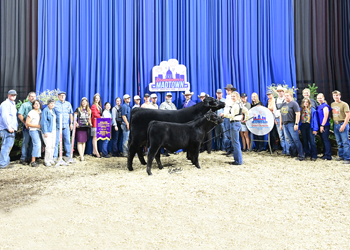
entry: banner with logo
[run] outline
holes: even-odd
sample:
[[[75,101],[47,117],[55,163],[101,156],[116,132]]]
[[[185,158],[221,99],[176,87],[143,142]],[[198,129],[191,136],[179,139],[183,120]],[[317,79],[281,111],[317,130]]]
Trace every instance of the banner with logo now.
[[[190,90],[190,83],[187,82],[187,70],[186,66],[178,63],[178,60],[174,59],[170,59],[167,61],[163,61],[158,65],[153,67],[152,72],[152,81],[149,85],[149,92],[164,92],[179,91],[183,91]]]
[[[250,118],[246,123],[248,130],[252,133],[256,135],[265,135],[269,133],[273,128],[274,124],[274,117],[271,111],[267,108],[263,106],[257,106],[249,110],[249,118]]]
[[[96,125],[97,133],[97,140],[110,140],[111,136],[111,118],[97,118],[97,127]]]

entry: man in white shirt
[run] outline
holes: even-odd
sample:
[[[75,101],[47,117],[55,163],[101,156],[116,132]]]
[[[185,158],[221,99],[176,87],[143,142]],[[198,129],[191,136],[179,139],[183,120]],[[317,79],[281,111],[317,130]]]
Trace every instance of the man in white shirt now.
[[[132,109],[139,107],[141,107],[140,103],[140,99],[141,99],[139,95],[135,95],[134,98],[134,107],[133,105]]]
[[[157,99],[157,95],[154,93],[152,94],[151,95],[151,104],[150,108],[154,109],[158,109]]]
[[[285,89],[280,85],[279,84],[276,90],[278,93],[278,98],[276,99],[274,108],[273,113],[275,117],[275,122],[279,136],[282,149],[282,154],[289,156],[290,156],[290,145],[287,137],[283,129],[281,131],[280,126],[280,119],[281,113],[280,108],[281,110],[282,106],[286,104],[286,102],[284,96]]]
[[[144,96],[144,101],[145,101],[141,106],[141,108],[153,108],[151,107],[152,105],[150,101],[150,95],[147,93],[145,93]]]

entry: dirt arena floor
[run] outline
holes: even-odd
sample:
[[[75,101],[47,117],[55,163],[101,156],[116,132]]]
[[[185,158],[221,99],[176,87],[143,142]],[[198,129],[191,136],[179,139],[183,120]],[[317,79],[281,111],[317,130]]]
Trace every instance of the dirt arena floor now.
[[[275,154],[272,156],[267,153],[243,153],[244,164],[240,166],[228,165],[234,159],[224,156],[220,151],[210,154],[202,153],[199,158],[202,169],[197,169],[186,160],[184,153],[161,158],[165,168],[159,171],[153,162],[153,176],[147,176],[144,166],[140,165],[138,159],[133,160],[135,171],[129,172],[126,168],[126,158],[99,159],[86,156],[87,161],[56,168],[47,168],[43,165],[35,169],[17,164],[9,169],[0,170],[0,249],[350,249],[350,166],[335,161],[309,160],[302,162]]]

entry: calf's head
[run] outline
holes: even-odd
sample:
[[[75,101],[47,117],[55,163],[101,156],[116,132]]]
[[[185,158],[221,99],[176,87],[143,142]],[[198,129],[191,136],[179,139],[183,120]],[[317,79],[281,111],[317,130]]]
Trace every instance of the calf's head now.
[[[207,95],[206,96],[204,100],[203,99],[204,106],[209,107],[213,110],[215,111],[225,107],[225,103],[217,100],[214,98]]]
[[[210,110],[210,111],[207,112],[204,117],[209,121],[215,124],[221,124],[223,122],[223,118],[219,116],[214,112]]]

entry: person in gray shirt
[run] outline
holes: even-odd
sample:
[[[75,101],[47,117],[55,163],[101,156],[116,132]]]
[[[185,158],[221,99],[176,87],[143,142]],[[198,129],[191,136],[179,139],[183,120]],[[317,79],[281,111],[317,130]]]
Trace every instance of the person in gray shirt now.
[[[163,110],[177,110],[176,106],[172,102],[172,93],[168,92],[166,95],[165,99],[166,99],[162,104],[161,102],[160,109]]]

